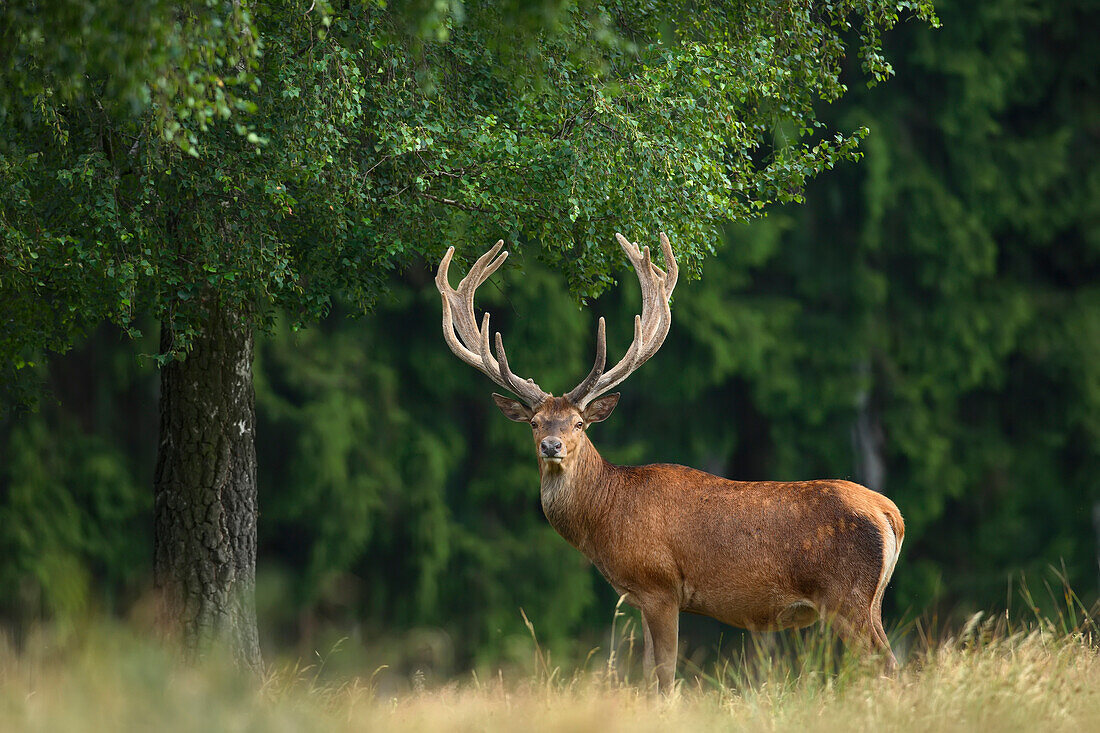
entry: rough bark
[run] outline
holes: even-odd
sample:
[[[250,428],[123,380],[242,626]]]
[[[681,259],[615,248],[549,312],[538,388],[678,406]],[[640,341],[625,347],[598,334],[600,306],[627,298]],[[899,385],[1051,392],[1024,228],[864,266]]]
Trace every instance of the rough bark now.
[[[241,666],[256,671],[261,665],[254,602],[257,505],[254,398],[252,378],[253,333],[239,318],[214,307],[204,331],[184,360],[171,362],[161,372],[160,439],[155,479],[154,579],[162,604],[162,622],[190,652],[201,654],[214,645],[232,654]],[[164,350],[172,343],[171,328],[164,323],[161,336]]]

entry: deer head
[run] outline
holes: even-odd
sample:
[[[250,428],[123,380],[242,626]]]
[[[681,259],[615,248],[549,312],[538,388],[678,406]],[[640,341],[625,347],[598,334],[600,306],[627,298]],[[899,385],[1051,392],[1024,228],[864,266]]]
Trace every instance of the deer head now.
[[[623,358],[612,369],[606,370],[606,327],[602,316],[598,323],[595,361],[589,374],[572,390],[560,398],[542,390],[533,380],[520,378],[510,371],[500,332],[495,333],[496,358],[490,351],[490,314],[485,312],[478,327],[473,305],[475,290],[503,264],[508,255],[501,239],[477,260],[455,290],[448,281],[448,268],[454,253],[453,246],[446,252],[437,271],[436,284],[442,298],[444,339],[455,355],[519,398],[513,399],[494,393],[493,398],[504,415],[510,419],[531,424],[540,464],[545,468],[566,467],[586,440],[584,433],[589,425],[608,418],[618,401],[619,393],[606,394],[654,355],[663,343],[671,324],[669,301],[678,277],[678,270],[668,238],[661,232],[660,241],[668,271],[661,269],[652,260],[648,246],[640,248],[620,234],[615,237],[637,273],[642,293],[641,314],[635,316],[634,337]]]

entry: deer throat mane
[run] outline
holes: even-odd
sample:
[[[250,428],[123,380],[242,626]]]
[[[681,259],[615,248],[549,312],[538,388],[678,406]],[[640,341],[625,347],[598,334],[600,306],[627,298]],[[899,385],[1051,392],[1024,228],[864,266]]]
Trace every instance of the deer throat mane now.
[[[572,488],[572,482],[564,470],[543,470],[541,478],[540,492],[542,505],[547,515],[559,513],[569,501]]]
[[[609,498],[607,490],[607,465],[592,444],[586,441],[578,461],[564,470],[554,470],[544,466],[540,472],[541,476],[540,495],[543,510],[551,526],[571,544],[584,551],[587,538],[594,529],[599,517],[605,513],[605,504]]]

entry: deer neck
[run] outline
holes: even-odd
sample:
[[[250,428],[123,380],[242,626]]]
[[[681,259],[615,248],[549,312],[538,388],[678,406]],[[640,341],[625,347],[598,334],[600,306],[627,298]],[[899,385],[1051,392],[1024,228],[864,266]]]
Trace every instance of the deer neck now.
[[[577,548],[588,554],[593,540],[606,516],[611,499],[611,473],[614,467],[603,459],[586,435],[571,460],[563,464],[552,464],[539,459],[541,485],[541,503],[547,519],[558,533]]]

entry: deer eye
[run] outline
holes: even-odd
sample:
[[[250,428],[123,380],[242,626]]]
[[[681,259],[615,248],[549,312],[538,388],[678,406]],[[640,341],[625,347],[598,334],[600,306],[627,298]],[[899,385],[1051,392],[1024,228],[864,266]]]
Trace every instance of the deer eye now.
[[[538,425],[538,424],[537,420],[533,420],[529,423],[532,427],[537,429]]]
[[[583,429],[583,422],[577,422],[575,425],[575,430],[579,430]]]

